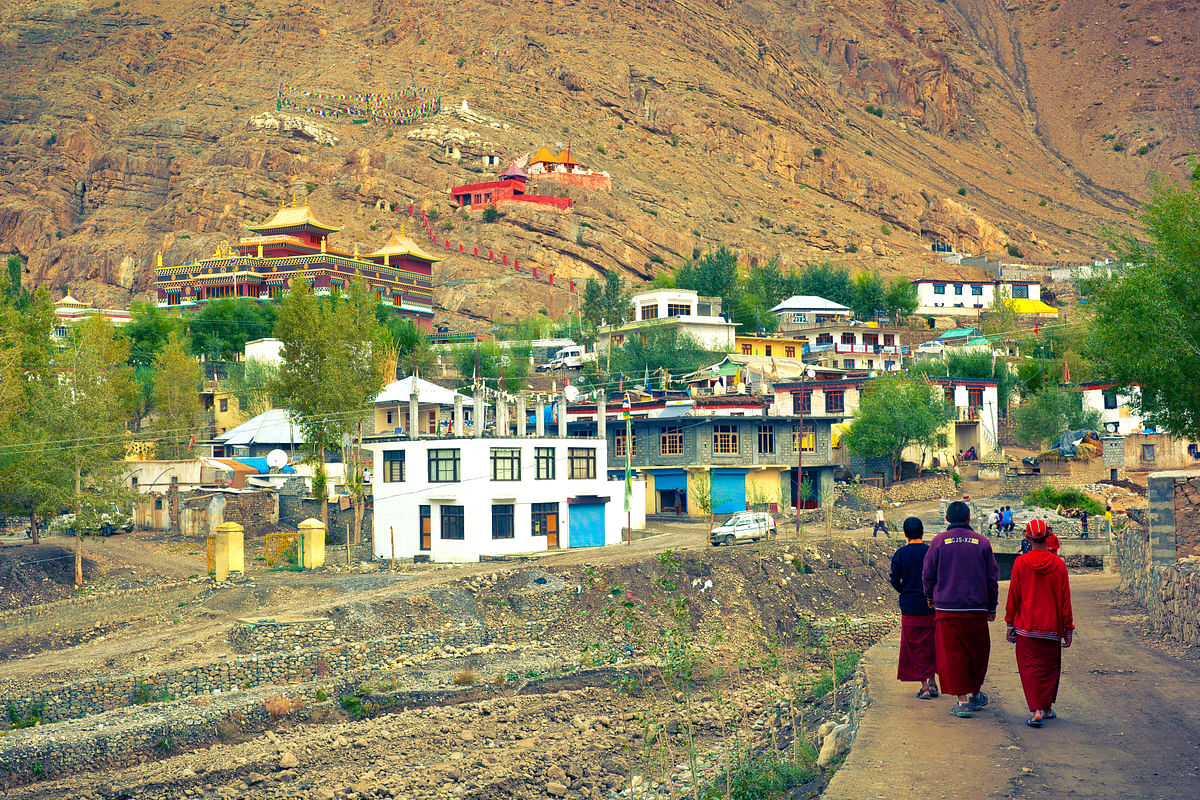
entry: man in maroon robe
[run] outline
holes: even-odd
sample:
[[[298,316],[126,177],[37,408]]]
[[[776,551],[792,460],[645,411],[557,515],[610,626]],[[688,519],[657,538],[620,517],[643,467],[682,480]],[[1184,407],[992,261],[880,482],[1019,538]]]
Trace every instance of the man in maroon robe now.
[[[929,607],[935,609],[935,639],[937,670],[944,692],[957,696],[958,701],[950,712],[956,717],[968,717],[988,704],[988,696],[982,690],[990,655],[989,622],[994,621],[998,598],[998,567],[988,538],[970,527],[970,509],[965,502],[955,501],[947,507],[946,518],[949,528],[934,538],[924,560],[922,574],[923,588]]]
[[[1025,722],[1031,727],[1042,727],[1044,721],[1058,717],[1053,709],[1059,685],[1061,668],[1061,649],[1072,645],[1074,630],[1068,573],[1064,561],[1046,549],[1048,530],[1044,520],[1034,519],[1027,524],[1025,535],[1031,544],[1031,551],[1016,558],[1013,567],[1006,610],[1007,640],[1016,645],[1016,659],[1028,707],[1033,716]]]
[[[930,548],[923,541],[923,522],[915,517],[907,517],[902,524],[908,542],[894,554],[891,564],[890,581],[899,594],[899,604],[901,612],[901,637],[897,676],[899,681],[921,681],[921,687],[917,694],[918,699],[932,699],[940,695],[934,678],[936,670],[935,629],[935,617],[933,609],[929,608],[924,595],[921,573],[925,556]]]

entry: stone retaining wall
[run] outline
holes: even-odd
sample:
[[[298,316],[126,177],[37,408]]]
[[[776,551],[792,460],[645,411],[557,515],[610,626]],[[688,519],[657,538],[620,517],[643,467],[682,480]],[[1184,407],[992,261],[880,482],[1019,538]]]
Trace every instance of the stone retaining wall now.
[[[0,697],[0,709],[12,705],[18,715],[25,718],[36,705],[45,723],[83,717],[134,704],[146,704],[158,698],[182,698],[225,693],[270,684],[279,685],[340,676],[364,666],[397,666],[409,656],[438,651],[461,651],[492,644],[515,644],[545,639],[552,627],[545,621],[493,627],[460,625],[393,636],[367,641],[296,649],[262,655],[251,655],[183,669],[143,671],[126,675],[59,685],[43,691]]]
[[[68,608],[94,605],[101,606],[123,600],[145,596],[158,596],[167,591],[196,582],[202,582],[206,579],[192,579],[163,583],[150,587],[137,587],[125,589],[118,589],[73,597],[37,605],[0,611],[0,629],[28,623],[43,617],[56,615]]]
[[[268,653],[327,645],[333,643],[336,637],[336,625],[327,619],[285,621],[265,620],[238,620],[228,634],[233,651],[240,654],[259,653]]]
[[[1128,524],[1114,534],[1114,549],[1116,561],[1121,576],[1120,589],[1129,595],[1146,610],[1151,628],[1156,634],[1168,636],[1190,647],[1200,647],[1200,564],[1193,560],[1181,561],[1169,564],[1156,564],[1152,561],[1150,535],[1146,525]]]

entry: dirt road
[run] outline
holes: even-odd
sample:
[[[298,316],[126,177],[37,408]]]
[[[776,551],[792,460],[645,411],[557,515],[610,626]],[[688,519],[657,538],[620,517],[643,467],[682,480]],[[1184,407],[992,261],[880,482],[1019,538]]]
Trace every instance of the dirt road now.
[[[993,624],[992,660],[986,688],[993,703],[970,720],[960,720],[949,716],[950,698],[919,702],[915,697],[915,686],[894,680],[898,640],[895,635],[874,646],[865,660],[873,703],[866,711],[855,746],[825,794],[826,800],[863,800],[911,795],[926,798],[1141,798],[1145,800],[1193,799],[1200,796],[1200,708],[1194,703],[1200,682],[1200,663],[1181,660],[1146,641],[1137,630],[1140,617],[1114,597],[1115,577],[1096,575],[1072,576],[1074,611],[1079,633],[1072,648],[1065,651],[1063,682],[1056,708],[1060,718],[1037,730],[1023,725],[1028,716],[1011,646],[1004,641],[1003,622]],[[1001,607],[1007,587],[1002,584]]]

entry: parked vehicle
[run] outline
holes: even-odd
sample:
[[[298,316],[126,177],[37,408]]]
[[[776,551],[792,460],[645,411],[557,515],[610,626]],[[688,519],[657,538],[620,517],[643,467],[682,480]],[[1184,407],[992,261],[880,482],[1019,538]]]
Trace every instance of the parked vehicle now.
[[[111,510],[101,515],[97,524],[82,529],[84,534],[99,534],[103,536],[132,532],[134,527],[133,515],[114,506]],[[73,536],[76,532],[76,515],[72,513],[65,513],[50,521],[49,530],[52,534]]]
[[[595,361],[596,357],[594,353],[588,353],[580,346],[574,345],[558,350],[551,360],[537,367],[537,371],[547,371],[561,369],[579,370],[587,361]]]
[[[758,541],[774,537],[777,532],[777,525],[772,516],[766,512],[743,511],[735,513],[721,525],[713,529],[710,536],[710,541],[714,546],[722,544],[731,545],[738,541]]]

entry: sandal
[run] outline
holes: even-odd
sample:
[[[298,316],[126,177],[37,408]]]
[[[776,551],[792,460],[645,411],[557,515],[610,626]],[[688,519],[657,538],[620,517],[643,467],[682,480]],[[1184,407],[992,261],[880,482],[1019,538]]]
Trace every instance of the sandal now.
[[[951,715],[961,718],[968,718],[972,717],[971,707],[968,703],[956,702],[950,711]]]
[[[940,696],[939,690],[935,687],[931,687],[929,690],[930,698],[936,698]]]
[[[989,704],[989,699],[986,693],[980,691],[970,696],[969,701],[969,706],[972,711],[976,711],[981,709]]]
[[[1028,727],[1035,728],[1041,728],[1043,725],[1043,720],[1033,719],[1035,718],[1029,718],[1025,723]]]
[[[933,699],[932,693],[927,689],[922,689],[917,692],[916,698],[924,700],[929,700]]]
[[[1043,720],[1052,720],[1056,719],[1058,715],[1052,710],[1050,710],[1045,712],[1044,711]]]

